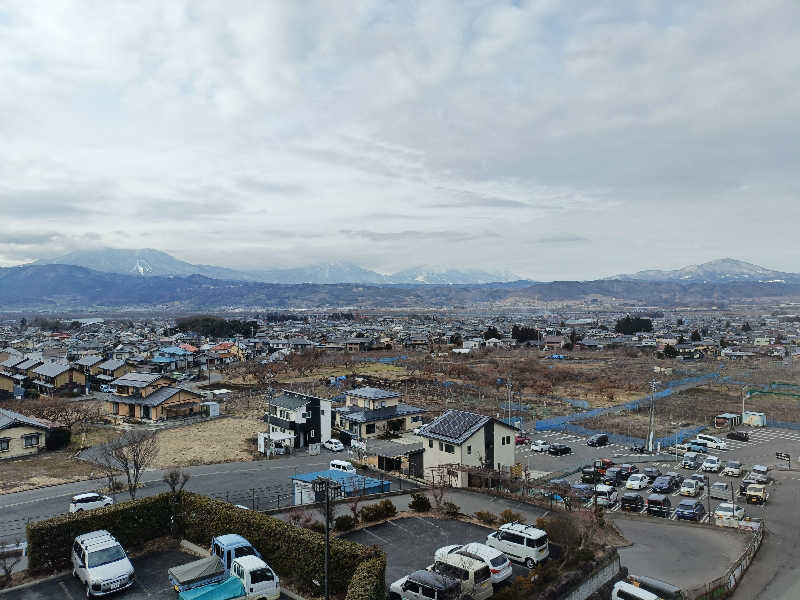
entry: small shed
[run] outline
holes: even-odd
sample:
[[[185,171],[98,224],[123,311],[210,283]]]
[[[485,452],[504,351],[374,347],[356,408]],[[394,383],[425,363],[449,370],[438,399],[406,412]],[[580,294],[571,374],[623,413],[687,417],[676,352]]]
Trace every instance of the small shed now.
[[[743,423],[755,427],[766,427],[766,417],[765,413],[761,412],[745,411],[743,414]]]
[[[285,448],[293,448],[295,435],[290,433],[282,432],[272,432],[268,435],[267,432],[260,432],[258,435],[258,451],[262,453],[267,453],[267,437],[269,437],[273,454],[278,453],[285,453]]]
[[[736,426],[741,424],[742,418],[740,414],[732,413],[724,413],[716,416],[714,424],[716,429],[731,429]]]
[[[294,504],[299,505],[317,502],[318,500],[313,489],[313,481],[320,477],[330,480],[340,486],[338,497],[355,497],[391,491],[391,482],[374,478],[331,469],[322,471],[290,476],[294,486]],[[319,500],[324,499],[324,495]]]
[[[209,417],[213,418],[219,416],[220,412],[219,407],[219,403],[210,401],[200,403],[201,411],[205,413]]]

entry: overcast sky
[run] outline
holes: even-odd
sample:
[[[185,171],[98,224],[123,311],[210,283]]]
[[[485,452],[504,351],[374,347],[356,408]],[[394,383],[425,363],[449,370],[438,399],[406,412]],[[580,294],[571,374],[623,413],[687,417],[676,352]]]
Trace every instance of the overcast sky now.
[[[784,270],[800,271],[797,225],[800,221],[800,3],[795,1],[488,2],[401,1],[249,2],[90,2],[0,1],[0,265],[11,265],[90,246],[153,247],[194,263],[270,268],[342,260],[387,272],[419,264],[506,270],[535,279],[585,279],[648,268],[669,268],[729,256]]]

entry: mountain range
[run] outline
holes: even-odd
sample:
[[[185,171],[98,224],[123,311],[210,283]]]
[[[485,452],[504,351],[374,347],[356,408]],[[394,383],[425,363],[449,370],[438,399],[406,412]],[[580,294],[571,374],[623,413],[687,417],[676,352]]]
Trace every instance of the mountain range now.
[[[494,273],[473,269],[451,269],[427,267],[415,267],[387,275],[346,262],[318,264],[305,267],[256,270],[240,270],[209,265],[195,264],[180,260],[163,251],[148,248],[137,249],[99,248],[73,252],[55,258],[36,260],[33,265],[58,264],[80,266],[97,271],[146,277],[200,275],[215,279],[290,284],[314,283],[319,284],[356,283],[378,285],[402,284],[406,285],[423,284],[477,284],[512,281],[520,278],[508,273]]]
[[[606,279],[637,281],[672,281],[717,283],[721,282],[744,281],[781,283],[800,282],[800,274],[772,270],[744,261],[728,258],[724,258],[696,265],[692,265],[674,270],[645,270],[630,274],[617,275]]]

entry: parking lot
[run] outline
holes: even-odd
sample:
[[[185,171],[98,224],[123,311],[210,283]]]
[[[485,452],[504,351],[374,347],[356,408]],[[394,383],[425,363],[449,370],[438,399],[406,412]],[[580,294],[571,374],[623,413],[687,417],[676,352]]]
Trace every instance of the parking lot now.
[[[168,581],[167,570],[174,566],[195,560],[198,557],[176,550],[164,550],[150,553],[136,558],[130,558],[136,573],[136,581],[130,589],[103,597],[111,599],[120,598],[126,600],[175,600],[177,596]],[[0,597],[4,600],[50,600],[54,599],[75,600],[85,597],[85,588],[70,573],[59,577],[31,585],[21,589],[0,592]],[[288,598],[282,594],[280,598]]]
[[[345,538],[362,544],[379,546],[387,555],[386,581],[387,585],[416,570],[423,569],[432,564],[435,551],[442,546],[472,542],[485,542],[486,536],[494,530],[480,526],[455,520],[413,517],[385,522],[350,533]],[[527,569],[519,565],[513,565],[513,577],[527,573]]]

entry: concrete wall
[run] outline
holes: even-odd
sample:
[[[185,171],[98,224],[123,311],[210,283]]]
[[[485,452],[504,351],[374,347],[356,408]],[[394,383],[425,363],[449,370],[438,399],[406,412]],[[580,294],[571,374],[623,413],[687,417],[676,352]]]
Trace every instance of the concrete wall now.
[[[564,596],[562,600],[585,600],[608,582],[615,578],[620,570],[620,561],[619,556],[615,550],[606,564],[602,565],[589,575],[578,587],[571,591],[568,595]]]

